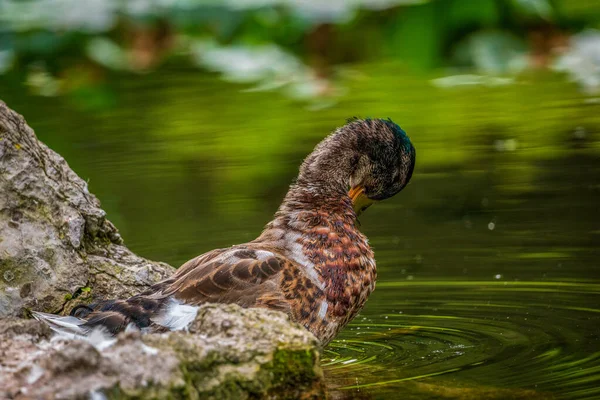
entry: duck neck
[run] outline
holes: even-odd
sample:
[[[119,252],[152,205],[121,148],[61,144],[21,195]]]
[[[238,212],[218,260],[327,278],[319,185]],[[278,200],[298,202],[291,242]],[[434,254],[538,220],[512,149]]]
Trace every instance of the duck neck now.
[[[320,143],[310,155],[306,158],[301,166],[296,182],[292,184],[273,220],[266,227],[259,240],[267,240],[281,242],[280,235],[284,232],[294,232],[289,236],[310,234],[312,230],[319,226],[325,226],[337,220],[354,231],[357,219],[352,202],[348,194],[353,172],[353,153],[343,147],[330,136]]]
[[[334,214],[340,213],[344,215],[350,213],[353,219],[356,220],[356,215],[353,210],[352,203],[347,193],[347,188],[341,184],[335,184],[327,185],[320,182],[314,183],[309,183],[299,180],[291,186],[276,214],[276,217],[294,214],[300,211],[323,211]]]
[[[307,184],[300,179],[292,185],[280,207],[276,213],[273,220],[266,225],[263,232],[257,241],[270,243],[285,250],[295,249],[296,238],[313,236],[316,230],[327,227],[340,226],[347,230],[357,232],[357,216],[353,208],[353,204],[344,187],[332,185]]]
[[[300,168],[299,174],[295,182],[290,188],[276,215],[283,215],[303,210],[314,210],[323,209],[328,212],[340,212],[344,214],[353,207],[348,194],[352,175],[351,156],[341,149],[321,143],[305,160]],[[354,220],[357,216],[352,212]],[[330,138],[324,140],[325,144]]]

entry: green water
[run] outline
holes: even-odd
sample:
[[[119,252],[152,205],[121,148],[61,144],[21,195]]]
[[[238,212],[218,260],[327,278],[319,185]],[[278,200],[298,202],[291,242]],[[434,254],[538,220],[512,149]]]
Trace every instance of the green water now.
[[[70,95],[53,99],[30,95],[17,75],[0,76],[0,98],[25,116],[39,138],[65,157],[73,169],[88,182],[132,250],[146,257],[178,265],[202,252],[253,239],[275,211],[305,154],[326,134],[352,116],[391,117],[408,132],[417,150],[417,166],[411,184],[398,196],[372,208],[361,217],[362,229],[369,238],[377,256],[379,282],[363,311],[324,352],[323,363],[331,398],[560,398],[569,399],[600,398],[600,269],[598,262],[600,239],[600,102],[579,93],[576,87],[553,75],[521,76],[513,86],[438,89],[429,82],[435,76],[414,76],[393,63],[355,66],[341,82],[347,92],[331,107],[322,108],[291,100],[278,92],[248,92],[244,86],[225,83],[213,75],[170,65],[148,75],[113,75],[97,87],[72,91]]]

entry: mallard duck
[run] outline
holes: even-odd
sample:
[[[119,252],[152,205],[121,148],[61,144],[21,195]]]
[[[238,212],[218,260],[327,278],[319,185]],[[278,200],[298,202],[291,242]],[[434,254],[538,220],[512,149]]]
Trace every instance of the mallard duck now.
[[[359,312],[374,289],[377,275],[374,255],[365,236],[357,228],[357,217],[373,203],[394,196],[409,183],[415,163],[415,150],[405,132],[389,119],[353,119],[325,138],[303,162],[296,180],[291,186],[273,220],[267,224],[260,236],[251,242],[208,252],[185,263],[171,277],[156,284],[143,293],[124,300],[110,300],[76,307],[67,318],[34,312],[35,317],[47,323],[55,330],[85,335],[99,326],[112,335],[132,326],[145,331],[184,330],[193,320],[199,305],[206,303],[235,303],[244,307],[262,307],[282,311],[309,330],[325,345]]]

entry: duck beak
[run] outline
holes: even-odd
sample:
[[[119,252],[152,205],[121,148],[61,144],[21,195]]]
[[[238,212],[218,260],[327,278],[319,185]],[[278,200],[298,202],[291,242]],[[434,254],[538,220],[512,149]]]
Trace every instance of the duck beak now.
[[[365,195],[364,191],[364,187],[360,186],[355,187],[351,188],[348,194],[352,201],[354,210],[357,215],[358,216],[371,205],[376,201],[370,199]]]

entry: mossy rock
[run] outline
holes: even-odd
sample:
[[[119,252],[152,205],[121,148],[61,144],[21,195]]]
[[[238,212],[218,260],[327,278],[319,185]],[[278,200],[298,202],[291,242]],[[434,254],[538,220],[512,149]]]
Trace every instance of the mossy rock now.
[[[5,349],[9,357],[0,368],[0,397],[17,398],[25,392],[29,398],[68,399],[86,398],[93,394],[109,399],[319,399],[324,397],[323,375],[320,365],[319,344],[314,336],[283,313],[262,309],[244,309],[235,305],[205,305],[200,308],[198,315],[189,332],[172,332],[143,335],[139,332],[123,333],[107,346],[107,342],[59,339],[50,341],[47,329],[40,329],[39,323],[31,321],[24,324],[23,320],[5,320],[6,326],[16,325],[15,329],[6,328],[0,331],[0,355]]]

